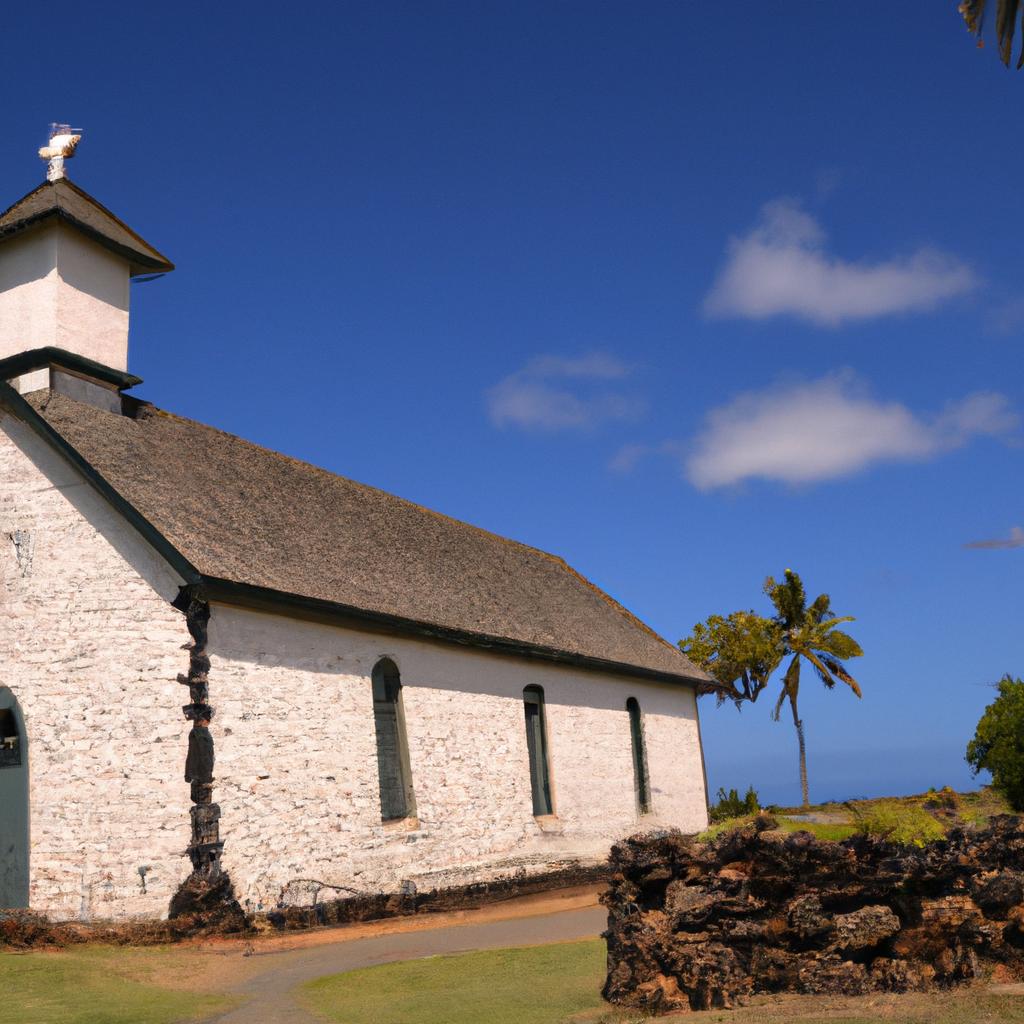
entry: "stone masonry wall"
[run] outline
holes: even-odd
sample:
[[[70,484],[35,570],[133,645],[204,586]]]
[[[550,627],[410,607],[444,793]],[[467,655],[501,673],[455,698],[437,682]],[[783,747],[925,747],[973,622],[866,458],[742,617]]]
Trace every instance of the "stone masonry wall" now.
[[[696,831],[706,825],[706,808],[694,693],[689,689],[493,655],[469,649],[374,635],[213,604],[208,628],[217,758],[215,792],[220,807],[225,866],[245,907],[254,910],[334,898],[352,892],[396,891],[410,880],[421,890],[524,871],[537,872],[572,861],[595,863],[605,858],[612,842],[642,827],[668,825]],[[376,661],[387,654],[400,667],[416,815],[413,821],[381,824],[370,674]],[[533,818],[522,696],[524,686],[544,687],[555,815],[550,819]],[[637,816],[626,699],[635,696],[643,712],[652,792],[652,815]]]
[[[410,881],[421,890],[603,861],[612,842],[643,827],[703,828],[707,819],[694,694],[691,689],[500,656],[461,647],[396,639],[213,604],[209,624],[211,731],[217,748],[212,798],[220,805],[224,863],[247,910],[299,905],[350,894],[397,890]],[[34,910],[58,919],[162,917],[189,870],[190,800],[183,773],[189,725],[181,710],[189,695],[177,679],[190,666],[185,616],[171,606],[183,581],[105,503],[79,474],[16,419],[3,416],[0,425],[0,661],[26,719],[30,783],[30,901]],[[384,654],[401,669],[416,819],[381,823],[370,672]],[[527,684],[545,688],[554,816],[533,818],[522,697]],[[637,815],[626,699],[633,696],[643,711],[653,813]]]
[[[954,829],[946,839],[918,848],[861,835],[839,843],[818,840],[805,831],[787,835],[763,814],[756,822],[704,843],[680,834],[638,835],[612,850],[612,885],[603,898],[609,910],[607,1000],[649,1011],[730,1007],[754,994],[783,992],[856,995],[872,991],[903,992],[948,987],[993,975],[1006,982],[1024,979],[1024,821],[1012,816],[995,817],[984,830]]]
[[[60,919],[159,917],[165,914],[171,897],[191,866],[183,855],[190,836],[188,787],[182,777],[188,725],[180,711],[186,696],[175,677],[187,667],[185,616],[170,606],[181,582],[69,465],[18,421],[5,416],[0,421],[0,659],[6,684],[19,700],[27,728],[30,777],[30,901],[35,910]]]

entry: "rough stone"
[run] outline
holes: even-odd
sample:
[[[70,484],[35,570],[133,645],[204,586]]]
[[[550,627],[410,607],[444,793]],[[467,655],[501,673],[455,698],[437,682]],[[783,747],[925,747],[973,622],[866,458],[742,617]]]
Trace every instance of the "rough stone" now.
[[[695,1009],[732,1006],[751,994],[779,992],[854,995],[871,991],[906,992],[970,982],[997,968],[1004,979],[1024,979],[1024,825],[1018,817],[1000,816],[983,830],[953,830],[946,839],[921,848],[903,847],[861,835],[840,843],[818,840],[806,832],[785,835],[751,824],[704,844],[686,835],[637,836],[612,848],[613,883],[603,899],[609,908],[608,971],[604,994],[612,1002],[655,1012],[683,1005]]]

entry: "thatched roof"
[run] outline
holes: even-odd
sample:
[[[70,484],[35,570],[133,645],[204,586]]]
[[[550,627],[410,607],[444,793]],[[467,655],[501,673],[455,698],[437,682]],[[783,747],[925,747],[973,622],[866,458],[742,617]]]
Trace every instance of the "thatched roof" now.
[[[164,273],[175,269],[171,262],[90,195],[65,178],[52,182],[46,182],[25,196],[0,215],[0,242],[53,220],[58,220],[72,225],[102,246],[119,255],[129,263],[132,276],[153,273]]]
[[[202,424],[126,399],[131,415],[119,416],[51,392],[36,392],[29,404],[67,446],[205,579],[220,581],[244,592],[344,609],[384,622],[415,623],[442,637],[555,660],[571,660],[694,683],[708,678],[681,653],[556,556],[504,538]]]

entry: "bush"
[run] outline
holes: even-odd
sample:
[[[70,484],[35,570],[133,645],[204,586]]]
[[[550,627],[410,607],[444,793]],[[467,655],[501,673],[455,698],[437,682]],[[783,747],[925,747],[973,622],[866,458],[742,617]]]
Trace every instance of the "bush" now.
[[[958,812],[960,805],[960,797],[950,786],[945,786],[940,790],[931,787],[926,795],[924,807],[929,810],[938,810],[950,812]]]
[[[863,833],[903,845],[921,846],[944,837],[945,832],[941,824],[922,807],[893,800],[883,800],[872,804],[862,810],[857,809],[858,829]]]
[[[1006,674],[997,684],[998,696],[986,709],[977,726],[975,736],[967,745],[966,759],[975,774],[985,769],[991,773],[994,789],[1003,796],[1015,811],[1024,811],[1024,681]]]
[[[751,814],[757,813],[760,809],[759,798],[751,785],[743,798],[739,797],[736,788],[731,789],[727,794],[723,787],[718,790],[718,803],[709,809],[710,822],[718,822]]]

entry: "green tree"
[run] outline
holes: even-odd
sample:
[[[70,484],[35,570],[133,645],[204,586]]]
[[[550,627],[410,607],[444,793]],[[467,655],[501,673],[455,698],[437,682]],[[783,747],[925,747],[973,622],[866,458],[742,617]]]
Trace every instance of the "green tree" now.
[[[1000,57],[1005,66],[1009,67],[1012,54],[1013,43],[1018,17],[1024,17],[1024,0],[996,0],[996,32]],[[962,0],[958,8],[970,32],[979,38],[979,46],[983,45],[981,40],[987,4],[987,0]],[[1022,46],[1020,57],[1017,64],[1018,70],[1024,65],[1024,46]]]
[[[719,685],[713,689],[719,706],[726,700],[731,700],[739,707],[744,701],[755,702],[784,656],[782,631],[774,621],[750,611],[737,611],[728,616],[712,615],[705,622],[696,624],[691,635],[679,643],[683,651],[713,677]]]
[[[839,680],[849,687],[859,699],[863,695],[858,683],[847,671],[843,663],[846,659],[863,655],[861,647],[852,637],[837,628],[841,624],[855,620],[852,616],[835,616],[832,610],[829,594],[821,594],[808,607],[803,584],[798,574],[787,568],[783,581],[777,583],[771,576],[765,580],[764,590],[776,609],[775,621],[783,633],[784,656],[791,657],[783,678],[782,691],[773,711],[773,718],[778,722],[783,705],[788,701],[798,736],[802,798],[804,807],[809,806],[809,798],[804,727],[798,711],[798,699],[802,662],[808,662],[828,689],[833,689]]]
[[[715,679],[718,704],[731,699],[739,708],[745,700],[754,703],[784,659],[789,658],[772,716],[778,722],[784,704],[789,703],[798,738],[801,789],[804,807],[809,805],[805,734],[798,706],[801,666],[806,660],[829,690],[842,681],[860,698],[861,689],[842,663],[864,653],[856,641],[837,627],[854,619],[849,616],[834,616],[828,594],[821,594],[808,606],[804,586],[798,574],[787,569],[781,583],[769,576],[763,588],[777,612],[771,619],[751,611],[739,611],[727,616],[715,615],[696,625],[690,635],[679,643],[681,649]]]
[[[1024,811],[1024,681],[1006,674],[997,684],[998,696],[986,709],[979,722],[974,737],[967,746],[966,759],[976,776],[981,770],[988,770],[992,776],[994,788],[1005,797],[1015,811]]]

